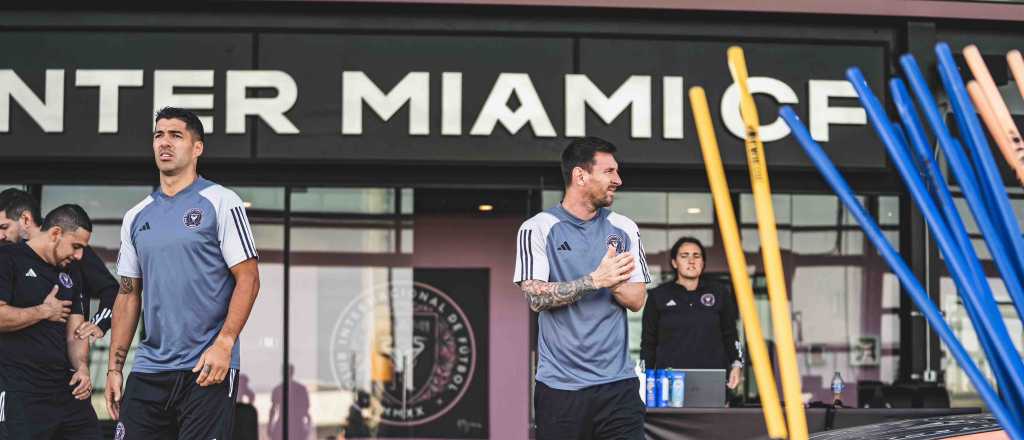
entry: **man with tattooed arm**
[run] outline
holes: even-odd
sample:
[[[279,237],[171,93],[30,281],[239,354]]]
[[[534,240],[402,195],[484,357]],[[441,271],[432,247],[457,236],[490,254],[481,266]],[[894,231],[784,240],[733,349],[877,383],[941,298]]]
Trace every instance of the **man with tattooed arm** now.
[[[239,337],[257,297],[259,282],[256,250],[243,202],[234,192],[197,175],[197,162],[205,147],[202,121],[191,111],[167,107],[156,114],[152,144],[161,186],[127,213],[122,224],[118,271],[122,283],[114,305],[105,402],[113,418],[120,420],[115,430],[115,440],[168,438],[197,439],[232,439],[239,361]],[[145,338],[141,340],[122,396],[123,369],[143,304],[145,308]]]
[[[637,225],[630,219],[609,209],[616,191],[622,184],[615,158],[616,146],[599,138],[588,137],[572,141],[562,153],[562,172],[565,185],[564,199],[559,204],[525,221],[518,232],[517,260],[514,280],[522,290],[531,309],[539,314],[537,382],[534,397],[538,440],[559,439],[643,439],[644,406],[639,396],[639,383],[628,353],[628,332],[626,308],[635,312],[642,309],[646,298],[646,285],[650,279]]]

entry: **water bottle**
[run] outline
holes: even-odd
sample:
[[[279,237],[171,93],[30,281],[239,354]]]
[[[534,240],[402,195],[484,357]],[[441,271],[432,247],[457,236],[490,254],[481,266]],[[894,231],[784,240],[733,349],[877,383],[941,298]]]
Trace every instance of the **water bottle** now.
[[[657,407],[665,407],[669,406],[671,386],[667,370],[663,369],[656,370],[657,390]]]
[[[841,405],[841,394],[845,388],[845,383],[838,371],[836,371],[832,379],[831,383],[831,387],[833,394],[833,405]]]
[[[645,371],[645,403],[648,408],[656,408],[657,404],[658,390],[657,386],[656,373],[653,368],[647,368]]]

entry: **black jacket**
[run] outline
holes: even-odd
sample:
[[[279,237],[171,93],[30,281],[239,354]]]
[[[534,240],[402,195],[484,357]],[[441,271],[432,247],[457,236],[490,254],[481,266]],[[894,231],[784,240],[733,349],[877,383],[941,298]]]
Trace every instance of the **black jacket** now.
[[[739,342],[736,324],[738,313],[731,290],[723,284],[707,280],[702,277],[696,290],[690,291],[672,281],[665,283],[650,291],[643,312],[643,324],[641,344],[641,356],[647,368],[728,369],[736,362],[743,363],[742,347]]]

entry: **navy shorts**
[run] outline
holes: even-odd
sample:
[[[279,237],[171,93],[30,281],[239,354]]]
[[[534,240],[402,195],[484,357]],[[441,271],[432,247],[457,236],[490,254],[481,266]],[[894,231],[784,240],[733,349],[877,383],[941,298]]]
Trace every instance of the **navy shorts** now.
[[[48,440],[52,439],[81,440],[100,440],[100,432],[96,414],[89,399],[83,400],[76,400],[69,390],[51,393],[33,393],[5,390],[0,392],[0,439],[19,440]]]
[[[115,440],[186,439],[231,439],[233,431],[238,371],[232,368],[220,384],[201,387],[196,382],[199,374],[188,371],[179,371],[155,373],[132,373],[128,376],[121,404],[120,417],[115,429]]]
[[[644,431],[645,406],[640,398],[640,382],[636,377],[611,383],[593,386],[573,391],[553,389],[537,381],[534,398],[536,430],[536,440],[568,440],[613,439],[644,440]]]

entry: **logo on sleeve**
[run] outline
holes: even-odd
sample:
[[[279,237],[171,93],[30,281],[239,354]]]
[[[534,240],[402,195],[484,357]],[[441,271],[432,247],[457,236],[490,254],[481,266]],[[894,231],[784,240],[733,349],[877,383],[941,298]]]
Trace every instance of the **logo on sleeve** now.
[[[69,289],[73,287],[73,282],[71,277],[66,273],[63,272],[59,274],[58,279],[61,285]]]
[[[197,208],[193,208],[186,212],[183,219],[184,224],[187,228],[191,229],[195,229],[200,227],[202,223],[204,213],[201,209]]]
[[[700,298],[700,303],[706,307],[713,307],[716,302],[715,296],[711,293],[704,293]]]
[[[150,230],[151,228],[148,222],[145,222],[140,228],[138,231],[141,232]]]
[[[126,432],[124,424],[122,422],[118,422],[115,432],[115,440],[124,440]]]
[[[614,246],[616,253],[620,253],[624,251],[624,245],[623,241],[619,235],[615,234],[609,234],[606,240],[606,246]]]

